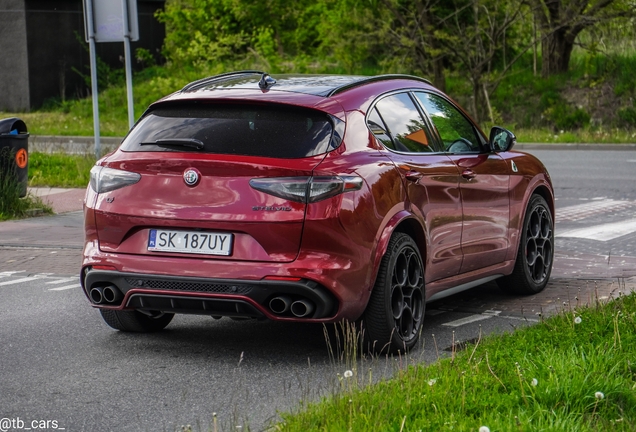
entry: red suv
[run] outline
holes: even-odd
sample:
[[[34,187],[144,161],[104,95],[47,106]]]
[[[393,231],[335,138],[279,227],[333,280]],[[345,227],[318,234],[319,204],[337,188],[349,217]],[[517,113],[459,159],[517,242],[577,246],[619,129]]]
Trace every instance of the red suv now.
[[[496,279],[504,290],[521,293],[541,292],[549,278],[553,261],[554,217],[553,189],[547,169],[533,156],[512,150],[516,137],[505,129],[493,127],[489,139],[457,104],[422,78],[400,75],[365,76],[271,75],[258,71],[239,71],[199,80],[150,106],[116,151],[95,163],[85,198],[85,245],[80,279],[87,297],[109,326],[119,330],[144,332],[164,329],[176,313],[307,322],[362,321],[367,341],[376,349],[405,350],[415,345],[422,326],[426,303]]]

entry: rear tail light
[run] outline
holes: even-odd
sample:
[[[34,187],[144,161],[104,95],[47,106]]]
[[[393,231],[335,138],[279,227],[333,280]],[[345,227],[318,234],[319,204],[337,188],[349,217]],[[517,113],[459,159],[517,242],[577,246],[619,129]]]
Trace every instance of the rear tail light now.
[[[306,203],[311,203],[326,199],[340,194],[346,192],[360,190],[362,186],[363,181],[360,177],[354,176],[319,176],[317,177],[292,177],[270,178],[254,179],[250,180],[251,187],[259,191],[282,198],[297,202]]]
[[[95,165],[90,172],[90,185],[93,190],[98,193],[102,193],[118,189],[136,183],[141,179],[141,175],[137,173],[110,168]]]

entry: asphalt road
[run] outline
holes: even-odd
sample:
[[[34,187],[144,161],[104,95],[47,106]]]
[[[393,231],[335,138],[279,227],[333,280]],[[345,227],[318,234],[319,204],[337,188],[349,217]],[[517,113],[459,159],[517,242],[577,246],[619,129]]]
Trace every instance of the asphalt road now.
[[[338,378],[352,363],[328,350],[322,326],[246,321],[180,315],[162,333],[139,335],[115,332],[103,323],[97,311],[90,308],[79,287],[76,274],[54,263],[77,259],[76,233],[81,222],[81,213],[70,213],[45,220],[40,218],[0,226],[0,246],[18,252],[26,237],[51,229],[66,235],[62,241],[44,234],[31,241],[52,258],[30,261],[32,266],[24,268],[5,263],[0,265],[0,419],[21,420],[28,426],[35,420],[50,420],[49,425],[71,431],[174,431],[190,423],[194,430],[210,430],[214,412],[223,430],[236,430],[236,426],[260,430],[277,416],[277,412],[297,409],[300,401],[315,400],[321,395],[328,395],[342,386]],[[370,371],[373,379],[389,376],[410,362],[431,362],[449,353],[453,342],[472,340],[482,334],[506,331],[537,321],[537,313],[581,302],[595,294],[594,282],[561,266],[543,295],[516,299],[499,294],[492,283],[429,306],[423,332],[423,347],[407,357],[363,359],[358,366],[358,379],[367,383]],[[591,228],[615,222],[625,224],[636,217],[635,167],[636,155],[631,152],[604,152],[532,151],[542,159],[550,171],[557,190],[557,233]],[[614,250],[608,260],[626,260],[629,272],[636,268],[635,232],[613,238],[605,232],[588,234],[602,240],[580,237],[557,237],[558,263],[584,256],[590,261],[599,256],[601,264],[608,259],[607,250]],[[609,264],[592,271],[609,271]],[[613,282],[604,281],[613,293]]]
[[[207,317],[177,315],[166,331],[156,334],[129,334],[113,331],[102,322],[98,312],[89,307],[75,280],[48,275],[21,282],[14,281],[29,278],[18,274],[0,274],[0,306],[1,375],[0,386],[0,417],[12,419],[54,421],[69,431],[173,431],[186,424],[194,425],[196,430],[209,430],[214,412],[225,430],[234,430],[238,424],[258,431],[276,416],[277,410],[293,410],[301,400],[316,400],[319,395],[328,395],[340,387],[337,375],[352,367],[336,353],[330,356],[321,325],[295,325],[267,322],[217,320]],[[426,348],[415,351],[410,357],[363,359],[358,366],[361,381],[367,382],[370,371],[375,379],[390,375],[410,363],[436,360],[438,356],[450,355],[452,343],[477,338],[481,329],[483,334],[505,331],[534,322],[538,317],[523,318],[519,316],[499,317],[495,313],[482,315],[466,312],[431,310],[425,324],[423,342]]]

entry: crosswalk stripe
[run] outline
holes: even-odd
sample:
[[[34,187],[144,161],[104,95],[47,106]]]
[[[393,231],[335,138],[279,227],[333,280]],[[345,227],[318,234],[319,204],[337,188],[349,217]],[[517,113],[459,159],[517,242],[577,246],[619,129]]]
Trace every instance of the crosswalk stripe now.
[[[556,222],[567,221],[577,221],[599,214],[625,209],[635,205],[634,201],[627,201],[608,199],[604,199],[566,207],[556,210]]]
[[[579,238],[602,241],[609,241],[614,239],[631,233],[636,232],[636,219],[632,219],[632,220],[617,222],[570,230],[562,233],[557,233],[556,237]]]
[[[73,284],[60,287],[52,288],[48,290],[50,291],[59,291],[71,289],[76,288],[80,288],[80,285],[77,283]]]
[[[38,279],[38,277],[27,277],[23,278],[12,280],[1,282],[0,281],[0,286],[3,286],[25,282]]]

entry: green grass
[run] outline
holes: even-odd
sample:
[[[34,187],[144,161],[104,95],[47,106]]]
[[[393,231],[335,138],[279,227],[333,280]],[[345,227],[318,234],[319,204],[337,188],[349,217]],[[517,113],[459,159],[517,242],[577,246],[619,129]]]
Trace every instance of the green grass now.
[[[95,157],[87,155],[70,155],[59,153],[53,154],[35,153],[31,153],[29,163],[29,177],[28,184],[32,187],[39,187],[43,186],[54,187],[81,188],[86,187],[90,179],[89,174],[91,169],[95,162]]]
[[[636,429],[636,293],[610,303],[578,310],[567,310],[538,324],[507,335],[487,337],[452,357],[428,366],[418,365],[399,369],[396,378],[376,384],[365,385],[371,379],[354,366],[350,378],[341,377],[341,386],[336,395],[320,402],[305,405],[299,412],[282,414],[283,421],[271,429],[278,431],[429,431],[447,430],[476,431],[485,426],[491,431],[596,431],[600,430],[631,431]],[[436,349],[430,345],[424,349]]]
[[[569,131],[564,130],[560,130],[556,132],[546,129],[535,129],[517,128],[509,127],[514,131],[517,136],[518,142],[523,143],[622,143],[636,143],[636,131],[632,131],[620,128],[602,129],[593,129],[589,128]]]

